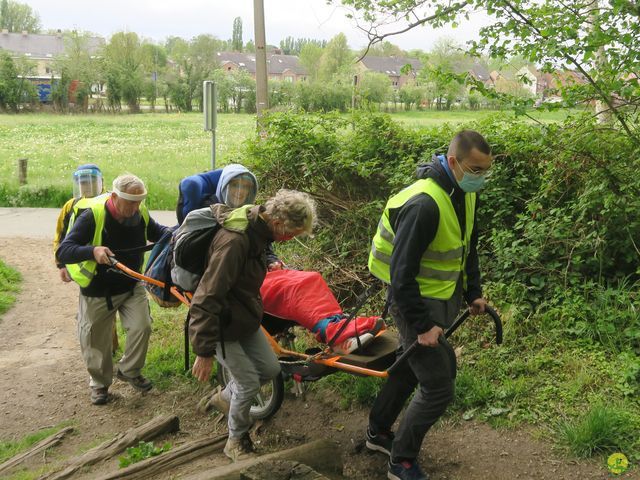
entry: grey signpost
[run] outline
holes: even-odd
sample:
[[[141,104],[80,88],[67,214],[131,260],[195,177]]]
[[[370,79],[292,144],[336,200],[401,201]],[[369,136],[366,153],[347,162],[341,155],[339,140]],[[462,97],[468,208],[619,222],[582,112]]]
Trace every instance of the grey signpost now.
[[[215,169],[216,145],[217,107],[217,95],[216,86],[213,81],[203,81],[203,101],[204,123],[204,131],[211,131],[212,135],[211,162],[211,170]]]

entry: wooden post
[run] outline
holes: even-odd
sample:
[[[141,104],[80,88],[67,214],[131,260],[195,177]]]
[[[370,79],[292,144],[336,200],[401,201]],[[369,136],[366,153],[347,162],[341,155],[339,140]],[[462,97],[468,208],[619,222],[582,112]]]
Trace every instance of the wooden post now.
[[[18,175],[19,185],[25,185],[27,182],[27,163],[28,159],[24,158],[22,158],[18,160]]]

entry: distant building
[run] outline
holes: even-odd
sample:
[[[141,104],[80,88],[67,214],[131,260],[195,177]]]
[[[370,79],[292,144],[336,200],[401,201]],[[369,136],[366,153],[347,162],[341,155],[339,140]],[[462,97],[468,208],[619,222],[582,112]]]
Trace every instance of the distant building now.
[[[363,73],[368,71],[386,74],[389,78],[393,88],[398,89],[408,83],[415,84],[418,71],[422,68],[421,62],[417,59],[392,56],[390,57],[366,56],[357,63],[358,77],[361,77]]]
[[[269,80],[274,80],[288,82],[306,81],[308,76],[307,70],[301,65],[297,56],[272,53],[267,55],[267,71]],[[256,63],[255,54],[249,53],[225,52],[218,52],[217,57],[223,70],[229,72],[236,70],[242,70],[248,72],[255,80],[256,74]]]
[[[36,69],[34,73],[26,77],[36,85],[41,101],[47,101],[51,92],[52,82],[59,78],[59,72],[54,72],[53,65],[55,57],[63,54],[65,50],[65,41],[62,33],[52,35],[36,34],[24,32],[20,33],[14,33],[4,29],[0,34],[0,49],[8,52],[12,58],[25,58],[31,60],[35,65]],[[104,44],[104,39],[97,37],[89,37],[88,46],[90,53],[97,54]]]

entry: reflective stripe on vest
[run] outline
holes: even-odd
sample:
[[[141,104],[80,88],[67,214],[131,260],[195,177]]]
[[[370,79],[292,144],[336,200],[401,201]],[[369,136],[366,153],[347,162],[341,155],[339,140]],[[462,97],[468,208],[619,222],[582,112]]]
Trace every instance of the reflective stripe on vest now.
[[[70,230],[77,215],[83,210],[91,208],[95,222],[95,228],[93,238],[90,245],[99,246],[102,244],[102,233],[104,229],[106,210],[106,202],[110,195],[106,194],[96,197],[80,202],[74,207],[74,214],[70,223],[69,230]],[[94,259],[83,261],[79,263],[66,265],[67,270],[72,279],[83,288],[88,287],[96,274],[97,268],[97,263]],[[148,210],[144,204],[140,204],[140,213],[145,224],[144,232],[145,238],[145,244],[147,239],[147,228],[149,224],[149,215]]]
[[[457,216],[449,195],[432,179],[421,179],[389,199],[379,223],[377,231],[372,243],[368,266],[372,274],[386,283],[390,283],[390,266],[395,234],[389,220],[389,210],[400,208],[414,196],[423,193],[433,198],[439,209],[439,222],[435,237],[422,256],[419,272],[416,278],[422,297],[447,300],[452,296],[461,272],[463,273],[464,286],[466,287],[466,276],[465,267],[471,235],[473,229],[476,197],[475,193],[465,194],[465,211],[466,223],[465,234],[463,239]]]

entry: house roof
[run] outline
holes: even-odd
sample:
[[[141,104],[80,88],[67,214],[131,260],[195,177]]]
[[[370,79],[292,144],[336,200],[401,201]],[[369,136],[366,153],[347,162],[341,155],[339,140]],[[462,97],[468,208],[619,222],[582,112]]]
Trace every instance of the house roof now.
[[[293,55],[267,54],[267,66],[268,74],[282,74],[286,69],[298,75],[306,75],[307,71],[300,63],[298,57]],[[223,65],[226,63],[232,63],[236,65],[241,69],[248,71],[250,73],[256,73],[256,65],[255,54],[231,52],[217,52],[217,60]]]
[[[418,59],[392,56],[391,57],[365,56],[360,62],[369,70],[389,75],[400,76],[402,68],[409,63],[415,71],[422,69],[422,64]]]
[[[469,69],[469,73],[471,73],[475,79],[484,82],[491,81],[491,76],[487,68],[482,64],[477,62]]]
[[[63,35],[47,35],[27,33],[12,33],[0,32],[0,49],[5,50],[16,55],[25,55],[38,58],[51,58],[65,52],[65,39]],[[95,53],[104,45],[104,39],[97,37],[90,37],[88,41],[89,51]]]

